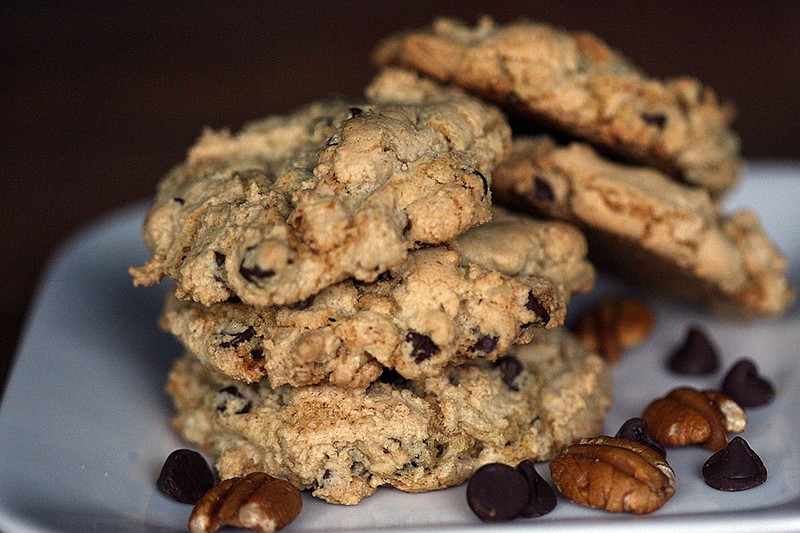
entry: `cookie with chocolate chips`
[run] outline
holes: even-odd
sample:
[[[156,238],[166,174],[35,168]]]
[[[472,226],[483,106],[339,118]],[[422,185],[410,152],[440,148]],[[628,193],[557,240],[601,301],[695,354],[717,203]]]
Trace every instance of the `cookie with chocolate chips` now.
[[[153,256],[144,265],[130,270],[136,285],[152,285],[167,275],[175,281],[177,297],[209,305],[235,297],[251,305],[284,305],[300,302],[331,285],[351,277],[364,282],[374,281],[382,272],[401,263],[411,249],[447,242],[490,218],[490,183],[492,169],[510,150],[510,129],[502,112],[474,98],[442,90],[439,98],[428,94],[424,101],[398,90],[377,102],[328,101],[311,104],[293,113],[255,121],[234,135],[227,131],[206,131],[189,152],[187,159],[164,177],[144,223],[144,239]]]
[[[495,360],[516,344],[527,343],[539,329],[556,327],[563,322],[570,295],[592,289],[595,271],[586,258],[587,248],[584,236],[575,228],[559,221],[541,221],[495,209],[492,221],[472,229],[448,244],[411,251],[406,261],[382,273],[375,282],[342,281],[297,305],[276,307],[251,306],[234,300],[207,306],[170,296],[162,313],[161,325],[208,365],[233,378],[250,383],[266,379],[274,387],[286,384],[298,386],[329,382],[343,387],[363,388],[379,377],[385,367],[394,369],[407,380],[440,373],[445,366],[464,363],[477,358]]]
[[[623,159],[658,168],[684,182],[704,187],[714,195],[724,192],[738,181],[740,167],[739,140],[730,128],[734,113],[732,106],[720,104],[714,92],[695,79],[683,77],[661,81],[650,77],[594,35],[586,32],[570,32],[545,24],[527,21],[499,24],[484,16],[474,27],[449,17],[437,19],[428,27],[408,31],[388,37],[377,48],[373,56],[379,64],[411,68],[442,82],[450,83],[503,106],[510,113],[539,128],[553,128],[564,134],[593,143]]]
[[[643,286],[660,290],[671,297],[700,303],[722,312],[738,316],[773,316],[783,313],[794,300],[794,288],[787,278],[788,261],[761,228],[756,214],[747,210],[725,213],[704,189],[678,183],[656,169],[620,164],[607,159],[585,143],[557,144],[550,136],[516,137],[511,156],[495,171],[493,185],[494,201],[521,211],[571,222],[584,230],[588,240],[590,258],[599,266],[605,267],[628,279],[639,281]]]
[[[516,464],[525,459],[546,460],[579,438],[596,434],[602,430],[605,413],[611,402],[611,387],[604,360],[587,350],[563,328],[542,331],[530,344],[514,347],[505,357],[516,359],[516,364],[498,364],[483,360],[448,368],[438,376],[406,381],[391,371],[364,390],[327,385],[270,388],[266,382],[248,386],[209,369],[190,353],[177,361],[169,377],[167,388],[178,412],[173,422],[183,436],[216,456],[216,468],[223,479],[263,470],[332,503],[355,504],[383,484],[414,493],[459,485],[483,464],[498,462]],[[249,409],[240,409],[244,401]]]

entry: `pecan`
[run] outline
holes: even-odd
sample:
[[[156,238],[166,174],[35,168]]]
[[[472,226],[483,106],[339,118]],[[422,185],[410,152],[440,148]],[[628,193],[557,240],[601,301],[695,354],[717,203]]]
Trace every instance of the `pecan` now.
[[[622,438],[601,436],[582,440],[566,449],[550,463],[551,476],[558,490],[576,503],[613,512],[627,512],[635,514],[646,514],[661,508],[675,493],[675,473],[663,457],[642,443]]]
[[[190,533],[213,533],[226,526],[240,527],[263,533],[277,531],[293,521],[302,509],[302,498],[300,492],[291,484],[262,472],[254,472],[241,477],[227,479],[206,492],[195,506],[189,520]]]
[[[746,425],[746,415],[739,405],[724,394],[714,391],[706,391],[702,392],[690,387],[682,387],[670,391],[667,395],[652,402],[645,410],[642,417],[648,424],[652,438],[664,446],[681,446],[689,444],[701,444],[714,452],[725,448],[727,444],[727,432],[742,432]]]
[[[606,299],[598,305],[585,311],[579,318],[575,326],[575,331],[587,347],[597,352],[607,360],[613,362],[618,361],[622,351],[631,348],[645,340],[652,329],[655,320],[653,314],[647,306],[633,299]]]

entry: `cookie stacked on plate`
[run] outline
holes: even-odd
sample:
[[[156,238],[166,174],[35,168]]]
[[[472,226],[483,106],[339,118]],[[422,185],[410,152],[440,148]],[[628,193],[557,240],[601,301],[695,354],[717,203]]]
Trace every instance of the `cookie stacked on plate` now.
[[[738,139],[731,129],[732,107],[720,104],[713,91],[696,80],[686,77],[662,81],[651,78],[591,33],[563,31],[548,25],[524,21],[503,25],[484,17],[473,27],[451,19],[438,19],[429,27],[389,37],[375,51],[379,64],[406,67],[501,105],[520,126],[516,129],[512,155],[495,171],[493,185],[494,200],[519,210],[574,223],[588,235],[591,258],[598,264],[646,286],[738,316],[772,316],[781,314],[793,301],[794,290],[787,281],[787,261],[762,230],[754,212],[725,213],[718,200],[737,183],[741,165]]]
[[[213,453],[223,479],[259,470],[284,478],[329,502],[353,504],[385,484],[413,493],[457,485],[484,463],[548,459],[577,438],[599,434],[612,395],[605,364],[561,327],[571,295],[592,290],[595,272],[586,255],[631,280],[738,315],[778,315],[793,301],[784,259],[749,212],[725,214],[717,202],[737,182],[740,165],[738,142],[730,127],[733,112],[695,79],[653,80],[593,36],[528,22],[499,25],[485,18],[474,27],[443,18],[430,27],[392,36],[378,46],[374,56],[383,69],[357,101],[318,101],[292,113],[252,122],[240,132],[206,131],[184,160],[163,179],[145,222],[144,236],[153,258],[131,271],[136,284],[154,284],[167,275],[175,283],[162,312],[161,326],[181,340],[188,353],[175,364],[167,386],[177,409],[175,424],[184,437]]]
[[[145,265],[130,270],[137,284],[154,284],[166,275],[174,281],[160,323],[186,346],[188,354],[177,363],[167,385],[178,410],[176,425],[185,437],[217,455],[217,468],[224,479],[259,469],[284,478],[333,503],[355,503],[385,483],[409,491],[431,490],[461,483],[486,462],[548,458],[579,437],[599,432],[611,396],[604,364],[560,329],[571,294],[590,290],[595,279],[583,235],[569,224],[510,214],[490,205],[493,169],[509,155],[512,135],[504,114],[489,103],[404,71],[388,70],[377,77],[360,101],[319,101],[289,114],[256,121],[237,133],[206,131],[185,159],[162,180],[143,229],[152,257]]]

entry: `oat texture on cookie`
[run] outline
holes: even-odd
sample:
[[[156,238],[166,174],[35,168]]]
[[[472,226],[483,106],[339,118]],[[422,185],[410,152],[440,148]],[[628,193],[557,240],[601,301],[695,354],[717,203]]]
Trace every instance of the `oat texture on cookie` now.
[[[714,195],[724,192],[738,181],[740,166],[739,139],[729,127],[735,115],[732,105],[720,103],[714,92],[696,79],[681,77],[662,81],[650,77],[593,34],[586,32],[569,32],[547,24],[523,20],[502,25],[485,16],[473,26],[452,18],[438,18],[428,27],[407,31],[388,37],[375,49],[374,58],[380,64],[411,68],[440,81],[450,83],[501,105],[512,114],[522,115],[533,122],[599,145],[621,157],[658,168],[683,181],[705,187]]]
[[[169,297],[162,314],[161,325],[204,362],[230,377],[250,383],[267,378],[273,387],[288,384],[298,386],[327,382],[346,387],[364,388],[389,367],[410,380],[441,373],[447,365],[458,365],[477,358],[496,360],[514,345],[527,343],[541,328],[555,328],[564,322],[570,295],[592,289],[595,271],[586,258],[587,248],[584,236],[572,226],[556,221],[541,221],[495,209],[493,220],[470,230],[448,244],[411,251],[406,261],[382,273],[376,281],[369,283],[347,280],[327,288],[299,305],[276,307],[251,306],[241,302],[222,302],[209,306]]]
[[[216,467],[222,478],[238,477],[253,471],[267,471],[331,503],[353,504],[373,493],[379,485],[388,485],[414,493],[462,484],[481,465],[493,462],[517,463],[525,459],[546,460],[579,438],[598,433],[602,428],[605,412],[612,400],[607,367],[600,357],[588,351],[563,328],[545,330],[529,344],[516,347],[495,363],[479,361],[447,369],[439,376],[407,381],[390,370],[364,391],[328,385],[271,388],[264,382],[249,386],[208,369],[191,353],[178,360],[169,377],[168,388],[178,411],[174,423],[184,437],[217,456]]]
[[[188,153],[188,157],[162,180],[144,225],[144,239],[153,256],[146,264],[130,270],[136,284],[154,284],[166,275],[174,280],[178,297],[208,305],[235,297],[254,305],[290,304],[304,300],[328,286],[351,277],[363,281],[374,281],[381,273],[403,261],[411,248],[447,242],[472,227],[490,219],[490,171],[510,149],[510,130],[504,116],[496,108],[464,95],[417,103],[398,92],[398,103],[387,98],[380,103],[331,101],[311,104],[293,113],[253,122],[237,133],[207,130]]]

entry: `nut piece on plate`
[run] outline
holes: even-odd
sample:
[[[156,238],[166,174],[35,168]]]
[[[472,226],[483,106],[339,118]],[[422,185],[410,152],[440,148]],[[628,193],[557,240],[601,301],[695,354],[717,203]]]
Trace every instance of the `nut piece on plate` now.
[[[582,440],[566,449],[550,463],[550,471],[556,487],[568,498],[579,504],[612,512],[628,512],[634,514],[647,514],[659,509],[672,497],[675,491],[675,474],[665,458],[644,444],[632,440],[603,436]]]
[[[188,524],[191,533],[213,533],[226,526],[240,527],[263,533],[277,531],[293,521],[300,512],[303,504],[300,492],[291,484],[262,472],[254,472],[244,476],[225,480],[206,492],[194,508]]]
[[[727,447],[727,432],[738,433],[744,431],[747,419],[744,410],[735,402],[724,394],[714,391],[699,391],[690,387],[682,387],[670,391],[665,397],[654,400],[644,411],[642,418],[647,422],[652,438],[664,446],[681,446],[689,444],[700,444],[713,451],[718,451]]]
[[[631,348],[645,340],[651,331],[655,320],[653,313],[647,306],[640,302],[632,299],[613,299],[609,298],[583,313],[579,318],[575,326],[575,331],[587,347],[600,353],[607,361],[614,362],[618,361],[622,351]]]

